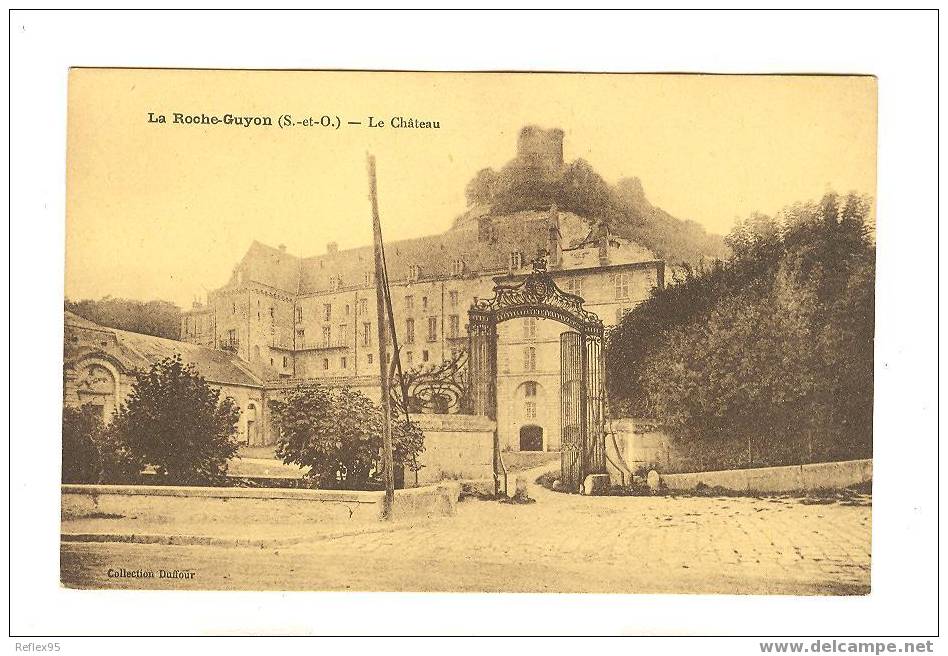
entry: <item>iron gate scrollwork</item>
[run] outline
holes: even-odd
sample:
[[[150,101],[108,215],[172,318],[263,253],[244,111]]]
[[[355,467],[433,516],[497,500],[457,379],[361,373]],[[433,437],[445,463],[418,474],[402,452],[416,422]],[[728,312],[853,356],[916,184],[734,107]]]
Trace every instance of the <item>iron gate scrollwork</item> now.
[[[598,316],[584,308],[582,297],[560,290],[546,269],[545,259],[539,256],[533,263],[533,271],[522,281],[509,283],[499,282],[495,285],[493,298],[476,300],[469,310],[469,359],[471,406],[474,413],[496,419],[497,403],[497,324],[511,319],[527,317],[545,318],[557,321],[573,329],[561,335],[561,481],[569,489],[578,490],[587,474],[605,473],[603,362],[602,343],[605,328]],[[495,486],[499,488],[501,473],[498,436],[495,428],[494,451]]]
[[[461,350],[454,353],[451,359],[425,367],[405,372],[402,378],[408,400],[408,408],[404,403],[400,381],[393,381],[391,388],[391,397],[393,406],[400,413],[468,414],[472,412],[468,374],[468,364],[469,356],[466,351]]]

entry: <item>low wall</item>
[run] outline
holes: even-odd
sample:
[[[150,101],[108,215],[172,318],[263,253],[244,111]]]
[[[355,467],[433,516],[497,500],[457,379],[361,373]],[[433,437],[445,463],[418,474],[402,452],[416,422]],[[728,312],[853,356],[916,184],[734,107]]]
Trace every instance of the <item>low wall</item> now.
[[[227,488],[163,486],[105,485],[61,485],[62,519],[112,515],[163,522],[201,523],[208,522],[239,522],[271,524],[317,522],[375,522],[381,519],[384,493],[376,491],[347,491],[258,488]],[[455,482],[396,491],[393,515],[397,519],[454,515],[461,486]]]
[[[787,492],[842,488],[872,481],[872,459],[750,469],[674,474],[665,474],[660,476],[662,483],[670,490],[691,490],[701,484],[711,487],[720,487],[730,490],[746,492]]]
[[[484,416],[420,414],[411,417],[425,433],[425,449],[418,461],[424,466],[418,473],[418,485],[424,485],[447,479],[470,479],[493,478],[493,436],[496,423]],[[415,484],[414,473],[406,470],[405,481],[406,486]]]
[[[616,450],[632,472],[643,468],[667,469],[677,463],[677,458],[667,434],[655,429],[647,422],[630,418],[612,419],[606,423],[607,450]]]

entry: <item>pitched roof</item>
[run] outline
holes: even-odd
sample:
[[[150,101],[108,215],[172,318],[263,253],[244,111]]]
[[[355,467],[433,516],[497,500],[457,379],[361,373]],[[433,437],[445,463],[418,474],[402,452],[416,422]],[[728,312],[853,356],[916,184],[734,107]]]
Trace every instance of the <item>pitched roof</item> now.
[[[243,272],[246,279],[262,283],[274,288],[283,290],[293,294],[297,293],[300,276],[300,258],[287,253],[284,249],[271,247],[254,240],[241,262],[239,267]]]
[[[112,339],[102,347],[105,352],[122,362],[126,370],[145,369],[165,358],[180,354],[184,363],[193,363],[200,374],[210,382],[215,383],[259,387],[264,384],[235,354],[180,341],[106,327],[80,317],[66,310],[64,320],[67,334],[70,328],[92,330],[112,335]]]
[[[385,244],[387,270],[392,281],[406,280],[411,265],[420,266],[420,280],[453,276],[456,259],[462,259],[467,273],[495,272],[506,269],[510,253],[519,250],[526,262],[548,246],[550,222],[549,211],[525,211],[491,220],[495,230],[492,240],[479,239],[476,223],[435,235],[389,242]],[[373,273],[374,255],[371,245],[300,258],[254,241],[238,267],[243,273],[244,278],[279,289],[291,294],[308,294],[331,289],[333,277],[339,277],[342,286],[360,285]],[[561,221],[575,223],[578,218],[561,212]]]

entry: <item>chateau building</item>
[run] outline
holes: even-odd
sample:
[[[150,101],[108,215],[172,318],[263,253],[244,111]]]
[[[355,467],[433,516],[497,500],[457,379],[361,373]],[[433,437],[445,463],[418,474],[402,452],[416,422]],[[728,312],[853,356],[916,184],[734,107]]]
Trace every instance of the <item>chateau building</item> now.
[[[467,348],[467,312],[474,299],[492,296],[495,283],[520,280],[530,272],[533,259],[542,255],[558,288],[584,298],[585,307],[611,326],[664,282],[665,264],[641,245],[615,235],[596,222],[554,207],[497,215],[485,207],[475,207],[443,234],[385,243],[392,302],[402,365],[407,370],[433,366]],[[264,397],[278,394],[299,382],[314,379],[333,386],[349,385],[379,400],[373,246],[343,249],[330,242],[323,254],[302,257],[254,241],[224,286],[209,293],[205,304],[196,303],[181,319],[181,341],[234,354],[260,382]],[[560,335],[568,327],[551,320],[527,317],[498,325],[497,422],[502,447],[508,450],[558,450],[560,442]],[[563,166],[562,131],[528,127],[521,131],[515,165],[546,168]],[[272,443],[277,436],[258,420],[244,438],[252,444]]]
[[[180,355],[183,361],[194,365],[198,372],[224,396],[231,397],[241,410],[236,439],[246,443],[260,434],[260,426],[265,418],[266,385],[236,354],[193,344],[101,326],[67,311],[64,316],[64,405],[71,407],[90,407],[105,424],[131,392],[136,372],[148,370],[151,365],[166,358]]]

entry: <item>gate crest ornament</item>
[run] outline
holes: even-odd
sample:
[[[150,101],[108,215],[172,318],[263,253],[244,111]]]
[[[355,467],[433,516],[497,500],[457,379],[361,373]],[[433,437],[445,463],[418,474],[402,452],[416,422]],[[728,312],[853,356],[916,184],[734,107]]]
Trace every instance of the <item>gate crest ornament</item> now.
[[[533,261],[533,271],[523,281],[511,283],[496,283],[494,297],[489,299],[476,299],[469,312],[471,328],[477,331],[480,325],[491,322],[498,323],[511,319],[525,317],[540,317],[558,321],[588,335],[601,337],[605,329],[600,318],[583,307],[583,299],[579,296],[562,291],[547,271],[545,257],[540,256]]]

